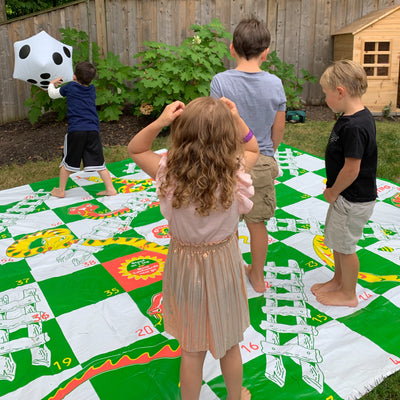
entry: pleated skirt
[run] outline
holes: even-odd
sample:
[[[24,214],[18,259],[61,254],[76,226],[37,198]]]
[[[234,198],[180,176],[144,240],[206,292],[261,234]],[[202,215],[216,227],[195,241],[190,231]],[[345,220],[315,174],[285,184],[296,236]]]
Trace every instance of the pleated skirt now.
[[[192,244],[184,243],[172,238],[170,244],[163,275],[163,307],[164,329],[178,340],[182,349],[188,352],[210,351],[215,359],[222,358],[229,349],[243,340],[243,333],[250,324],[248,305],[245,282],[244,266],[236,233],[221,242],[202,244]]]

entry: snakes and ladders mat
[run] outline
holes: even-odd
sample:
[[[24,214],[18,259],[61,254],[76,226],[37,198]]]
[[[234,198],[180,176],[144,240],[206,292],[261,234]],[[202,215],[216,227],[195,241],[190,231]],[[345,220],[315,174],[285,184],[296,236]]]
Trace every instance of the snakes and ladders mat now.
[[[169,241],[168,223],[160,213],[154,182],[130,160],[107,165],[119,194],[113,197],[95,197],[104,187],[97,175],[80,172],[70,176],[65,199],[50,197],[50,190],[58,184],[58,178],[0,191],[0,396],[2,400],[32,399],[37,400],[179,399],[180,346],[178,342],[163,330],[162,277]],[[312,284],[329,280],[333,273],[333,254],[324,244],[323,227],[328,204],[324,201],[325,173],[323,160],[282,144],[276,154],[282,174],[276,179],[277,207],[275,217],[268,222],[270,237],[268,260],[265,267],[266,294],[255,293],[248,282],[248,294],[251,322],[240,345],[244,366],[244,385],[250,389],[253,399],[319,399],[324,400],[357,399],[400,368],[400,186],[378,178],[378,197],[374,213],[365,228],[357,249],[360,265],[357,293],[359,304],[356,308],[322,306],[309,291]],[[201,400],[225,399],[226,393],[218,361],[206,355]],[[239,224],[239,241],[244,260],[250,264],[249,235],[244,223]]]

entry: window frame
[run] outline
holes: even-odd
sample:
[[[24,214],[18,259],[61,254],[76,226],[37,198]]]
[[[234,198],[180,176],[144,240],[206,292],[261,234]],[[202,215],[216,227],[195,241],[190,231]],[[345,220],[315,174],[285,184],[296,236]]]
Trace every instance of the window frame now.
[[[361,64],[367,73],[367,68],[373,68],[374,73],[375,74],[371,75],[366,74],[368,79],[390,79],[391,73],[391,57],[392,41],[391,39],[383,40],[382,39],[378,40],[364,39],[362,43],[362,51],[361,53],[362,57]],[[388,55],[388,63],[379,63],[378,58],[382,55]],[[379,50],[379,43],[389,43],[389,50]],[[364,63],[365,56],[373,56],[375,63]],[[382,67],[383,68],[387,68],[387,74],[383,75],[378,75],[378,69]],[[374,50],[365,50],[366,43],[374,43]]]

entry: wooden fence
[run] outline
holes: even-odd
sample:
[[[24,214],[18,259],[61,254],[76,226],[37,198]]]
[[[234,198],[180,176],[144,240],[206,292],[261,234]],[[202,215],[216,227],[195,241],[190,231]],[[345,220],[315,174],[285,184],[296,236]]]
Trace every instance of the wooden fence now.
[[[92,37],[105,53],[110,51],[119,56],[124,64],[133,65],[134,61],[133,56],[143,49],[142,43],[146,40],[158,41],[179,46],[184,38],[191,35],[190,26],[194,24],[207,24],[216,16],[231,33],[242,18],[252,15],[266,22],[272,34],[271,50],[276,50],[280,58],[288,63],[294,64],[298,72],[302,67],[318,77],[332,60],[332,33],[356,20],[372,11],[400,3],[400,0],[90,0],[90,17],[88,21],[86,1],[82,0],[44,12],[4,23],[0,25],[0,123],[26,117],[27,109],[23,104],[30,95],[30,84],[13,79],[14,59],[13,43],[31,36],[43,30],[57,39],[61,40],[59,29],[69,27],[88,32],[88,25]],[[302,96],[308,104],[320,104],[323,94],[318,84],[307,84]]]

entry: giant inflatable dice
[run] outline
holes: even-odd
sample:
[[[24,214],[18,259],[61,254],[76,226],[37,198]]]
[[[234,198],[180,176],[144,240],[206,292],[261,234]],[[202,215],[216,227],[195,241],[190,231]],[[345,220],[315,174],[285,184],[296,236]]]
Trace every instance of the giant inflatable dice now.
[[[51,80],[61,77],[65,83],[73,79],[72,52],[72,47],[64,44],[53,38],[44,31],[41,32],[25,40],[14,42],[15,62],[13,78],[19,79],[28,82],[46,90]]]

